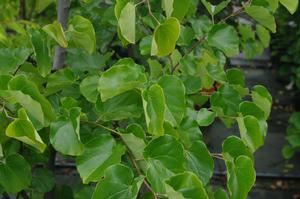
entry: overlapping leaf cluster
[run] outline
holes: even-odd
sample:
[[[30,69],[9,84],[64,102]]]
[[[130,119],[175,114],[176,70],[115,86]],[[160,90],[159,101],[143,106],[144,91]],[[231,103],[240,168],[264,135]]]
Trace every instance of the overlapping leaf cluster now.
[[[84,184],[97,183],[91,195],[78,191],[75,197],[80,198],[92,197],[96,199],[117,198],[133,199],[139,195],[145,198],[222,198],[245,199],[255,181],[253,153],[264,144],[264,140],[267,134],[267,119],[271,111],[272,98],[265,86],[257,85],[247,89],[244,74],[240,69],[227,67],[227,58],[238,54],[245,49],[260,46],[266,47],[269,42],[269,31],[275,32],[276,27],[273,15],[279,3],[274,1],[253,2],[249,1],[242,4],[238,11],[233,11],[228,17],[220,18],[216,15],[228,9],[230,13],[231,2],[226,0],[215,6],[208,1],[180,0],[147,1],[135,2],[128,0],[118,0],[114,2],[106,1],[105,6],[97,1],[85,1],[73,8],[67,30],[63,30],[60,24],[55,21],[43,26],[36,24],[27,25],[23,30],[24,41],[22,46],[15,46],[10,41],[16,37],[3,34],[0,52],[0,90],[1,108],[0,119],[1,145],[0,184],[6,192],[15,193],[25,190],[37,198],[54,187],[53,173],[45,169],[31,169],[47,161],[50,144],[60,154],[74,158],[78,172]],[[230,136],[224,140],[221,151],[210,152],[207,147],[201,129],[210,125],[218,118],[228,127],[237,125],[241,136]],[[225,163],[227,171],[227,190],[211,188],[210,183],[214,170],[214,157],[222,159]],[[51,72],[53,50],[57,44],[67,49],[68,55],[65,68]],[[251,25],[233,21],[230,26],[227,22],[239,14],[251,21]],[[199,16],[196,8],[201,7],[206,9],[211,17]],[[290,10],[294,10],[296,6],[284,1],[279,1]],[[37,5],[37,11],[42,12],[47,6]],[[252,19],[260,23],[255,25]],[[120,51],[120,47],[128,49]]]

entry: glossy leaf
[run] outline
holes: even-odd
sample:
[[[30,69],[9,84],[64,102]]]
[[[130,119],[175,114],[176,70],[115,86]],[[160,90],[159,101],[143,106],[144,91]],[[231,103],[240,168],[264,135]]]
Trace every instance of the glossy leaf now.
[[[129,167],[119,164],[110,167],[106,170],[104,179],[99,181],[93,194],[92,199],[108,199],[106,198],[115,199],[125,198],[128,199],[135,199],[144,180],[143,176],[141,176],[134,178],[134,175],[132,171]]]
[[[185,108],[186,110],[185,103],[185,89],[184,85],[180,79],[176,76],[168,76],[168,75],[161,78],[158,83],[161,87],[163,91],[165,97],[166,109],[165,119],[169,122],[175,126],[179,126],[184,116]]]
[[[91,54],[95,51],[96,47],[96,40],[95,31],[93,26],[91,22],[87,19],[81,16],[77,15],[70,20],[67,33],[68,39],[71,47],[82,48],[84,49]]]
[[[227,161],[226,163],[227,171],[227,186],[229,190],[231,199],[246,199],[248,193],[252,187],[254,185],[256,176],[255,173],[254,166],[252,161],[249,157],[242,155],[243,156],[239,156],[232,162]]]
[[[211,15],[213,16],[217,14],[223,10],[230,2],[230,0],[227,0],[223,1],[220,3],[216,5],[213,5],[209,2],[205,0],[201,0],[202,3],[210,14]]]
[[[137,65],[138,66],[133,66],[126,64],[118,64],[113,66],[102,74],[100,80],[99,79],[98,92],[99,90],[101,96],[101,100],[104,102],[109,99],[117,95],[133,89],[136,88],[141,88],[146,80],[145,74],[143,72],[141,67]]]
[[[25,108],[30,118],[33,122],[35,126],[35,127],[39,129],[43,127],[44,125],[45,120],[44,119],[44,115],[42,109],[41,104],[36,101],[30,97],[31,96],[25,94],[20,91],[15,91],[1,90],[0,92],[0,96],[5,99],[6,99],[11,103],[13,104],[18,103],[24,108]]]
[[[174,0],[162,0],[162,7],[165,12],[166,12],[166,16],[169,17],[170,17],[173,11],[173,6]]]
[[[257,26],[256,24],[256,32],[260,40],[265,48],[269,46],[270,40],[270,38],[271,40],[269,31],[262,26],[258,24]]]
[[[12,123],[9,124],[6,130],[6,136],[14,138],[31,146],[42,152],[46,149],[46,144],[44,143],[39,135],[31,122],[28,117],[25,110],[24,109],[20,109],[18,114],[20,118],[15,119]]]
[[[55,177],[53,173],[50,170],[39,168],[35,170],[35,174],[32,179],[32,183],[31,186],[36,190],[40,192],[45,193],[53,189],[55,185]]]
[[[80,109],[78,108],[72,108],[70,111],[70,117],[69,119],[59,118],[58,121],[51,123],[50,130],[50,141],[54,148],[59,152],[65,155],[70,155],[77,156],[82,154],[83,152],[84,147],[80,140],[79,129]]]
[[[151,51],[151,55],[164,56],[171,54],[175,48],[176,44],[177,39],[178,40],[180,33],[180,26],[179,22],[176,18],[172,17],[168,19],[163,23],[157,26],[155,29],[153,37]]]
[[[274,17],[267,9],[261,6],[248,6],[250,7],[245,7],[245,12],[255,20],[262,25],[270,30],[274,33],[276,32],[276,25]]]
[[[51,24],[49,24],[43,27],[43,30],[53,39],[57,42],[60,46],[65,48],[68,47],[68,43],[63,29],[60,23],[56,21],[55,21]]]
[[[0,51],[0,73],[3,74],[7,74],[14,73],[19,65],[21,65],[25,62],[27,58],[30,54],[31,52],[29,49],[25,48],[17,48],[13,49],[5,48],[1,48]]]
[[[205,144],[201,141],[197,141],[193,142],[192,146],[186,150],[187,164],[187,169],[197,175],[199,179],[201,179],[203,185],[206,185],[209,181],[213,174],[214,168],[214,162],[209,151],[208,150]]]
[[[223,158],[227,161],[231,161],[235,159],[240,156],[246,156],[250,158],[251,159],[253,159],[253,156],[250,150],[240,138],[235,136],[228,136],[223,142],[222,146],[222,150]]]
[[[86,77],[81,83],[80,86],[80,91],[85,98],[90,102],[92,103],[96,103],[97,99],[99,94],[97,90],[99,80],[99,76],[95,75],[94,75]]]
[[[50,103],[40,92],[37,86],[31,81],[26,78],[26,76],[21,75],[15,77],[11,79],[8,86],[11,91],[12,89],[15,93],[20,91],[26,95],[28,95],[34,100],[40,104],[45,120],[44,126],[48,126],[51,121],[55,120],[56,116],[52,107]],[[21,100],[19,103],[23,104],[22,103]],[[29,113],[31,112],[27,110]]]
[[[197,122],[199,126],[208,126],[212,124],[215,118],[216,114],[214,112],[207,110],[209,109],[203,108],[202,109],[201,108],[197,114]]]
[[[179,20],[183,20],[183,19],[188,12],[189,11],[189,7],[191,4],[191,0],[173,0],[173,8],[172,15],[170,16],[175,17]]]
[[[253,116],[252,116],[249,115],[242,118],[239,118],[237,119],[241,136],[242,139],[251,150],[253,152],[255,151],[264,144],[264,133],[261,128],[258,120]]]
[[[259,107],[265,112],[265,118],[266,120],[269,116],[271,111],[272,105],[272,97],[269,92],[264,86],[259,85],[255,86],[254,86],[251,93],[253,94],[251,95],[254,103]]]
[[[22,156],[17,154],[13,154],[15,155],[10,155],[5,159],[5,163],[1,163],[0,166],[0,183],[8,193],[16,193],[20,191],[29,187],[31,180],[31,168],[30,166]]]
[[[138,91],[132,90],[133,91],[128,91],[119,95],[116,96],[104,102],[103,102],[99,99],[97,100],[96,105],[95,107],[97,112],[96,112],[99,118],[100,119],[104,121],[119,120],[130,118],[137,118],[141,116],[143,112],[143,108],[142,99],[140,94]]]
[[[297,0],[279,0],[280,3],[292,14],[294,14],[296,11],[297,10],[299,1]]]
[[[43,32],[39,30],[36,30],[32,29],[31,31],[30,29],[30,34],[31,42],[34,48],[34,52],[36,57],[37,65],[39,72],[43,77],[45,77],[51,72],[52,66],[51,61],[50,50],[48,44],[47,35]]]
[[[143,97],[143,102],[144,110],[146,121],[148,128],[148,132],[156,136],[160,136],[164,134],[164,129],[163,127],[165,115],[165,97],[163,91],[163,90],[158,84],[154,84],[147,90],[143,91],[142,95]]]
[[[171,198],[180,198],[199,199],[199,198],[203,199],[207,199],[209,198],[207,194],[203,184],[196,175],[190,172],[184,172],[184,173],[173,176],[165,182],[169,185],[167,188],[167,195]],[[180,197],[175,196],[177,195],[178,193]]]
[[[122,10],[119,17],[118,22],[122,36],[130,43],[135,43],[135,23],[136,25],[135,20],[136,15],[135,10],[135,4],[131,2],[128,2]]]
[[[175,173],[182,173],[185,169],[185,161],[183,148],[181,144],[173,137],[168,135],[164,135],[151,141],[146,147],[144,151],[144,156],[148,163],[149,167],[147,173],[147,179],[151,184],[154,190],[159,193],[164,193],[165,189],[163,181]]]
[[[76,158],[76,162],[77,168],[80,175],[83,180],[83,183],[98,182],[103,176],[106,169],[110,166],[114,164],[120,163],[121,158],[125,151],[125,148],[121,145],[117,145],[114,139],[108,134],[101,134],[94,137],[84,145],[84,153]]]
[[[213,26],[208,35],[208,44],[223,51],[227,56],[231,57],[237,55],[239,52],[239,39],[236,31],[234,27],[224,24],[218,24]]]

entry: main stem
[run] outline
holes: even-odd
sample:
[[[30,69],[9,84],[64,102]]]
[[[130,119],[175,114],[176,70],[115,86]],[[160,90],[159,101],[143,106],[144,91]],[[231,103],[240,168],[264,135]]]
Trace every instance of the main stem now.
[[[57,16],[57,20],[62,26],[64,30],[67,28],[69,14],[70,4],[71,3],[70,0],[58,0],[57,5],[57,12],[58,12]],[[63,68],[66,56],[66,49],[61,47],[62,46],[57,46],[56,49],[54,58],[53,63],[53,70],[57,70],[58,69]]]
[[[69,13],[70,5],[71,1],[69,0],[58,0],[57,5],[57,20],[62,26],[64,30],[67,28]],[[64,67],[64,63],[66,58],[66,49],[59,46],[57,46],[56,49],[54,58],[53,62],[53,66],[52,68],[53,70],[57,70]],[[48,162],[45,166],[46,168],[50,170],[54,173],[55,171],[55,166],[56,152],[50,143],[49,148],[49,158]],[[44,198],[47,199],[51,199],[55,198],[55,193],[53,188],[52,190],[46,193]]]

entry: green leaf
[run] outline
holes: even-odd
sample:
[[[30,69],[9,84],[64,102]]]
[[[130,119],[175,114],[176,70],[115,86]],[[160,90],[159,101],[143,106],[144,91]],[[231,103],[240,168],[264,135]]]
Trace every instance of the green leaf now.
[[[179,44],[177,45],[184,46],[189,46],[194,38],[195,38],[195,34],[194,29],[188,26],[186,26],[181,28],[180,36],[177,43]]]
[[[232,161],[238,157],[241,156],[246,156],[250,158],[251,159],[253,159],[253,156],[250,150],[240,138],[235,136],[229,136],[223,141],[222,148],[222,152],[224,160],[228,161]]]
[[[295,152],[295,150],[289,145],[287,145],[283,147],[282,150],[282,154],[285,159],[290,159],[294,156]]]
[[[274,33],[276,32],[276,25],[274,17],[267,9],[261,6],[249,6],[245,7],[245,12],[255,20],[262,25],[270,30]]]
[[[13,122],[9,124],[6,130],[6,136],[14,138],[31,146],[42,152],[46,149],[46,144],[44,143],[39,135],[31,122],[28,117],[25,110],[24,109],[20,109],[18,113],[19,117],[19,118],[14,120]]]
[[[257,85],[253,87],[251,94],[253,102],[260,108],[265,112],[265,118],[266,120],[269,116],[271,111],[272,105],[272,97],[271,95],[265,87],[261,85]]]
[[[264,144],[264,134],[265,134],[262,129],[257,118],[256,118],[253,116],[250,115],[240,118],[237,119],[238,124],[240,133],[242,139],[251,150],[253,152],[255,151]]]
[[[190,5],[191,5],[191,0],[173,0],[173,8],[172,15],[170,16],[175,17],[179,20],[183,20],[184,16],[188,13]]]
[[[122,138],[123,140],[129,148],[130,150],[133,154],[136,159],[143,159],[143,155],[144,149],[146,146],[144,140],[139,137],[138,137],[133,133],[125,133],[127,134],[122,134]],[[130,129],[130,127],[132,128],[133,127],[131,124],[131,126],[128,126],[127,131],[131,130]],[[141,128],[140,126],[137,127]]]
[[[81,16],[76,15],[70,20],[67,33],[68,40],[71,47],[79,48],[83,48],[84,49],[91,54],[95,51],[96,47],[96,40],[95,31],[93,26],[91,22],[87,19]]]
[[[239,110],[242,114],[244,116],[251,115],[255,117],[259,120],[264,120],[265,116],[264,115],[264,111],[260,108],[254,103],[252,102],[245,101],[243,102],[239,105]]]
[[[80,140],[79,130],[80,116],[80,108],[70,108],[70,117],[69,119],[61,118],[59,119],[55,122],[51,123],[50,128],[50,141],[54,148],[59,152],[65,155],[70,155],[77,156],[82,154],[83,152],[84,147]]]
[[[73,71],[87,71],[98,70],[104,67],[105,65],[106,58],[103,55],[98,52],[97,51],[91,54],[89,54],[86,50],[78,48],[74,49],[67,49],[67,56],[66,65],[67,65],[71,67]]]
[[[97,90],[99,80],[99,76],[97,75],[92,75],[87,77],[81,82],[80,87],[80,91],[85,98],[90,102],[92,103],[96,103],[97,99],[99,94]]]
[[[220,3],[216,5],[213,5],[209,2],[205,0],[201,0],[202,3],[210,14],[212,16],[216,15],[217,14],[223,10],[223,9],[227,7],[227,6],[231,1],[232,0],[227,0],[223,1]]]
[[[101,96],[101,100],[104,102],[109,99],[117,95],[133,89],[136,88],[141,88],[145,82],[146,78],[144,73],[142,69],[139,65],[134,65],[123,63],[125,64],[117,64],[113,66],[102,74],[100,80],[99,79],[98,92],[99,90]]]
[[[292,14],[294,14],[296,11],[298,7],[299,0],[279,0],[280,3]]]
[[[212,64],[208,64],[206,68],[208,75],[214,80],[221,83],[225,83],[227,80],[226,74],[222,66]]]
[[[187,148],[191,147],[191,146],[193,143],[194,142],[202,139],[202,132],[201,132],[198,124],[194,119],[189,117],[185,117],[182,122],[179,128],[178,127],[179,136],[181,141],[184,145]]]
[[[271,37],[269,31],[262,26],[258,24],[256,26],[256,32],[259,39],[265,48],[267,48],[269,45]]]
[[[185,89],[184,85],[181,80],[176,76],[172,75],[166,75],[161,78],[158,83],[161,87],[163,91],[165,97],[166,109],[165,119],[169,122],[175,126],[179,126],[184,116],[185,110],[186,108],[185,103]]]
[[[121,14],[121,12],[125,6],[126,6],[129,1],[130,3],[130,0],[116,0],[116,3],[114,9],[115,15],[117,19],[119,19]]]
[[[34,51],[36,58],[38,70],[41,75],[41,76],[45,77],[51,72],[52,66],[51,62],[50,49],[49,50],[47,35],[43,32],[39,30],[32,29],[28,31],[30,32],[29,33],[32,45],[33,45]]]
[[[198,198],[205,199],[209,199],[203,184],[198,178],[196,175],[190,172],[184,172],[184,173],[173,176],[165,182],[170,186],[167,186],[167,194],[169,198],[180,198],[185,199],[183,198],[196,199],[200,199]],[[178,193],[180,197],[177,196]]]
[[[173,6],[174,0],[162,0],[162,7],[163,9],[166,13],[167,18],[169,18],[171,15],[173,11]]]
[[[8,101],[12,104],[18,103],[23,107],[25,108],[28,114],[30,119],[33,123],[35,127],[35,128],[39,129],[43,127],[45,122],[44,118],[44,114],[42,110],[41,104],[39,103],[31,97],[30,96],[25,94],[20,91],[13,91],[5,90],[1,90],[0,92],[0,96]]]
[[[144,110],[146,121],[148,128],[148,132],[156,136],[160,136],[164,134],[164,129],[163,127],[165,115],[165,97],[163,91],[163,90],[158,84],[154,84],[147,90],[143,91],[142,95],[143,97],[143,102]]]
[[[168,55],[172,53],[175,48],[176,44],[177,39],[178,40],[180,33],[180,24],[179,22],[176,18],[172,17],[168,19],[163,23],[157,26],[155,29],[153,37],[151,51],[151,55],[155,55],[159,56],[159,57]]]
[[[214,199],[229,199],[226,191],[221,188],[218,188],[214,193]]]
[[[40,13],[47,8],[50,4],[54,2],[54,0],[37,0],[35,4],[35,10],[39,13]]]
[[[230,84],[243,86],[242,87],[246,86],[245,85],[245,76],[241,69],[235,68],[231,68],[226,71],[227,79],[229,83]]]
[[[40,105],[45,119],[44,126],[48,126],[50,122],[55,120],[56,116],[54,111],[50,103],[40,92],[37,86],[25,76],[24,75],[20,75],[15,77],[11,79],[8,86],[10,90],[12,90],[15,92],[21,91],[23,93],[30,96],[33,100],[37,101]],[[32,112],[27,109],[28,113]],[[19,101],[20,105],[21,104],[23,103]]]
[[[75,83],[76,78],[74,73],[69,69],[71,68],[65,68],[59,70],[54,73],[50,74],[47,79],[46,94],[47,95],[49,95],[59,91],[65,88],[70,86]]]
[[[211,104],[213,111],[217,113],[218,116],[226,115],[231,116],[237,116],[238,108],[239,105],[241,101],[241,99],[238,93],[232,86],[228,85],[223,85],[220,89],[211,96]]]
[[[14,73],[18,67],[24,63],[30,54],[31,52],[32,51],[26,48],[17,48],[13,49],[5,48],[1,48],[0,51],[0,73],[3,74],[7,74]]]
[[[36,190],[40,192],[45,193],[52,190],[54,188],[55,184],[55,177],[53,173],[49,170],[41,168],[37,168],[39,169],[36,169],[34,173],[35,173],[32,179],[32,181],[31,186]]]
[[[255,37],[255,33],[252,29],[252,26],[247,24],[239,24],[238,26],[239,32],[241,35],[243,41],[247,41],[248,39],[252,40],[253,39],[254,41]]]
[[[279,0],[267,0],[267,1],[271,8],[274,13],[277,9],[279,5]]]
[[[182,173],[185,169],[185,160],[183,147],[180,142],[179,142],[173,137],[168,135],[164,135],[151,141],[146,147],[144,151],[144,156],[149,165],[147,173],[147,178],[151,185],[154,190],[159,193],[165,193],[164,181],[175,173]]]
[[[199,126],[208,126],[212,124],[215,118],[216,114],[214,112],[210,111],[206,108],[203,108],[199,110],[197,114],[197,122]]]
[[[193,142],[192,146],[186,150],[187,166],[188,170],[192,172],[197,175],[204,185],[206,185],[209,181],[213,174],[214,168],[214,161],[212,157],[205,144],[201,141],[196,141],[194,142]]]
[[[161,64],[156,60],[150,59],[147,60],[147,61],[149,65],[150,71],[150,79],[157,79],[161,76],[163,75],[163,68]]]
[[[116,96],[104,102],[103,102],[99,99],[97,100],[96,105],[96,112],[100,119],[104,121],[119,120],[130,118],[136,118],[140,117],[143,112],[143,107],[142,100],[140,92],[139,92],[135,90],[131,90],[133,91],[128,91],[119,95]]]
[[[208,34],[208,44],[223,51],[228,57],[236,56],[239,52],[239,38],[237,33],[234,27],[224,24],[217,24],[212,27]]]
[[[124,39],[125,39],[130,43],[135,43],[135,21],[136,16],[135,9],[135,4],[131,2],[128,2],[122,10],[118,19],[118,23],[120,28],[121,33]]]
[[[249,157],[242,155],[237,157],[234,161],[226,161],[227,173],[227,186],[230,193],[230,198],[233,199],[246,199],[249,191],[250,191],[255,182],[255,177],[256,179],[255,172],[253,162]]]
[[[93,194],[92,199],[118,199],[122,198],[131,199],[135,199],[137,196],[140,188],[144,180],[144,176],[140,176],[134,179],[134,175],[132,171],[129,167],[119,164],[110,167],[106,170],[104,179],[99,181]]]
[[[92,182],[98,182],[103,176],[106,169],[110,166],[121,162],[121,157],[125,152],[125,148],[121,145],[117,145],[115,141],[111,135],[107,134],[102,134],[95,136],[89,141],[84,145],[84,150],[83,154],[77,157],[76,162],[77,168],[80,175],[82,179],[85,184]]]
[[[5,159],[5,163],[0,163],[0,183],[8,193],[16,193],[20,191],[29,187],[31,180],[31,168],[30,166],[22,156],[18,154],[13,154],[15,155],[10,155]]]
[[[183,82],[186,89],[186,94],[194,94],[200,91],[201,87],[201,81],[200,77],[189,75],[181,75],[180,77]]]
[[[143,37],[140,42],[139,45],[139,47],[141,55],[149,55],[151,52],[151,44],[152,38],[149,34],[149,36]]]
[[[63,29],[60,23],[56,21],[55,21],[51,24],[49,24],[43,27],[42,29],[53,39],[58,43],[61,47],[66,48],[68,47],[68,43]]]

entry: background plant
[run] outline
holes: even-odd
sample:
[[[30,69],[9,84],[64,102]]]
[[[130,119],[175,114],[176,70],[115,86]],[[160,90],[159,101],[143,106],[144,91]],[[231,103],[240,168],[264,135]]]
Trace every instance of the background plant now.
[[[299,37],[300,33],[300,28],[299,24],[300,14],[299,9],[294,15],[290,15],[286,10],[282,9],[278,9],[277,14],[281,16],[277,21],[278,27],[276,35],[272,39],[271,45],[272,59],[274,63],[278,63],[278,74],[283,83],[287,85],[286,88],[293,93],[293,98],[295,110],[291,115],[288,122],[287,133],[286,137],[288,144],[284,147],[282,151],[285,158],[289,159],[294,156],[295,152],[299,151],[300,143],[300,131],[299,124],[300,120],[299,109],[299,105],[298,101],[299,97],[300,79],[300,61],[299,57],[300,49],[300,41]]]
[[[75,159],[78,172],[85,186],[70,192],[77,198],[135,198],[139,195],[145,198],[224,198],[244,199],[255,182],[253,153],[264,144],[272,101],[272,97],[264,86],[257,85],[249,89],[245,85],[245,77],[240,69],[227,67],[227,59],[243,51],[251,57],[269,44],[270,32],[276,32],[274,14],[280,2],[292,13],[296,10],[298,1],[256,1],[238,2],[222,1],[216,5],[204,0],[200,2],[195,0],[144,0],[137,2],[127,0],[107,1],[96,0],[74,1],[58,0],[58,21],[55,21],[54,1],[2,1],[0,5],[3,11],[0,39],[0,50],[1,148],[0,183],[5,197],[8,193],[34,198],[49,197],[65,197],[67,190],[54,186],[55,153]],[[220,152],[209,152],[200,129],[211,125],[217,117],[228,127],[238,124],[241,137],[231,136],[225,139]],[[214,158],[223,159],[227,169],[227,190],[220,188],[211,188],[210,182],[214,169]],[[206,14],[199,16],[199,10],[206,10]],[[241,19],[252,22],[246,24]],[[97,183],[95,189],[90,185]]]

